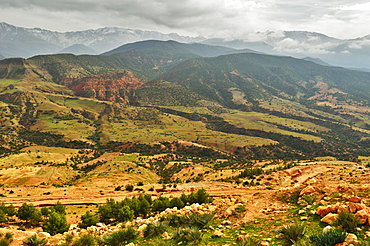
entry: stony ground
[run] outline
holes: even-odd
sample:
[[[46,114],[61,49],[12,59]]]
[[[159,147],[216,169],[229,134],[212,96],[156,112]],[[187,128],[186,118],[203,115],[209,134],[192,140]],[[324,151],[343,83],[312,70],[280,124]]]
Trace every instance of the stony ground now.
[[[215,218],[219,220],[231,220],[234,228],[255,221],[272,221],[280,215],[295,207],[283,201],[285,197],[295,192],[301,192],[301,196],[308,195],[315,195],[322,205],[326,205],[349,199],[354,196],[359,196],[363,205],[369,204],[370,186],[368,182],[368,168],[362,164],[346,162],[331,161],[316,163],[305,163],[287,170],[276,172],[261,178],[259,186],[247,187],[231,183],[206,181],[197,183],[178,184],[177,188],[168,188],[164,191],[159,192],[155,191],[163,186],[158,184],[147,184],[141,187],[148,194],[155,196],[163,195],[173,197],[179,196],[183,193],[187,194],[200,188],[205,188],[211,196],[215,198],[212,207],[217,213]],[[59,201],[67,206],[67,218],[69,223],[75,226],[78,222],[81,214],[88,210],[96,211],[96,205],[104,204],[108,198],[119,200],[139,194],[139,192],[115,191],[113,186],[88,187],[82,186],[56,187],[46,186],[4,186],[0,188],[1,193],[6,194],[6,197],[0,197],[0,202],[19,206],[24,203],[32,203],[37,206],[43,206],[52,205]],[[35,232],[41,233],[42,228],[31,228],[25,232],[17,230],[17,225],[7,223],[0,232],[11,230],[14,234],[15,240],[14,245],[20,245],[24,238]],[[235,209],[242,205],[246,208],[244,212],[235,217]],[[55,243],[63,237],[58,235],[48,240]],[[148,191],[150,187],[154,187],[154,191]]]

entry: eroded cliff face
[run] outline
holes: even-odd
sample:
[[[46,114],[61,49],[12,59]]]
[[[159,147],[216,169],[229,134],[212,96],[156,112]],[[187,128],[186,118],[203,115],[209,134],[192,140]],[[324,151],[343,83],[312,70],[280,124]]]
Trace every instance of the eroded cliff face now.
[[[100,75],[95,75],[82,78],[65,79],[64,81],[68,86],[71,89],[76,92],[76,94],[80,96],[94,98],[107,101],[122,103],[126,104],[131,103],[135,103],[136,99],[134,91],[139,88],[144,84],[144,81],[137,77],[131,72],[125,71],[126,72],[111,73]]]

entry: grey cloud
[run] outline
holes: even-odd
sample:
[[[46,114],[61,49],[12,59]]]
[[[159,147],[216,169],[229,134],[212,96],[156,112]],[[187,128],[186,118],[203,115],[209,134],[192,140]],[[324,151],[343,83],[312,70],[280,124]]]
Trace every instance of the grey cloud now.
[[[34,19],[42,23],[40,13],[45,12],[45,23],[61,29],[71,26],[75,28],[82,27],[96,28],[106,26],[118,26],[145,29],[150,30],[184,32],[196,35],[222,36],[229,35],[235,38],[244,38],[250,32],[272,30],[299,30],[318,31],[330,35],[336,34],[342,35],[340,29],[346,28],[352,32],[365,32],[365,26],[361,27],[362,23],[368,23],[370,15],[351,10],[351,5],[367,3],[366,0],[355,1],[349,0],[328,0],[324,2],[320,0],[233,0],[185,0],[179,1],[157,0],[31,0],[0,0],[0,21],[6,21],[1,16],[11,16],[3,14],[6,10],[19,18],[27,11],[27,17],[33,13],[39,15]],[[51,13],[57,17],[54,24],[50,18]],[[27,21],[27,25],[32,25],[32,20]],[[349,35],[350,31],[344,34]],[[18,18],[17,23],[21,22]],[[69,23],[60,23],[64,21]]]

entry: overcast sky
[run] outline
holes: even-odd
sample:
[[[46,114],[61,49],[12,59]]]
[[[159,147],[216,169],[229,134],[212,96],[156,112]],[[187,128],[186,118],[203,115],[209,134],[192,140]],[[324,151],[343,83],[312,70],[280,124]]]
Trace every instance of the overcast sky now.
[[[238,0],[0,0],[0,22],[6,22],[13,25],[25,27],[36,27],[63,32],[99,28],[108,26],[159,31],[164,33],[175,32],[182,35],[214,37],[225,37],[246,39],[254,32],[259,32],[282,30],[298,30],[319,32],[337,38],[355,38],[370,34],[370,1],[332,0],[268,0],[260,1]]]

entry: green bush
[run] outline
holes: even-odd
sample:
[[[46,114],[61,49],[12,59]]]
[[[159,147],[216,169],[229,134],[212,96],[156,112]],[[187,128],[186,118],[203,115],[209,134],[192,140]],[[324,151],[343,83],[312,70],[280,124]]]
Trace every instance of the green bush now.
[[[132,192],[134,190],[134,186],[130,184],[129,184],[125,186],[125,190],[128,191]]]
[[[68,231],[69,227],[66,220],[66,215],[55,212],[51,212],[48,219],[45,223],[43,228],[44,230],[52,235],[59,234],[57,233],[62,233]]]
[[[27,238],[23,241],[23,244],[27,246],[43,246],[47,244],[48,243],[47,239],[39,237],[37,234],[35,234]]]
[[[168,224],[165,222],[152,222],[154,223],[149,223],[145,229],[143,233],[144,235],[144,237],[155,237],[160,235],[164,233],[168,227]]]
[[[317,199],[317,198],[316,196],[312,196],[306,195],[307,196],[303,196],[302,198],[307,204],[311,205],[315,203]]]
[[[11,244],[13,241],[13,234],[9,232],[8,232],[4,234],[0,234],[0,246],[7,246],[11,245]]]
[[[188,213],[190,214],[185,214],[185,215],[180,217],[180,224],[192,227],[194,226],[202,229],[203,228],[211,221],[214,215],[215,214],[204,214],[192,213]]]
[[[334,225],[339,226],[343,229],[342,230],[347,232],[352,233],[356,232],[356,229],[359,223],[359,219],[354,215],[351,213],[347,211],[343,211],[339,213],[334,223]]]
[[[17,217],[22,220],[24,220],[33,225],[37,225],[39,222],[43,221],[41,212],[34,207],[33,204],[29,204],[25,203],[18,209],[17,213]]]
[[[126,228],[128,229],[122,229],[107,235],[108,236],[105,236],[103,240],[106,245],[111,246],[121,246],[125,245],[129,242],[137,238],[138,234],[139,234],[138,231],[131,227]]]
[[[195,227],[184,227],[176,230],[172,238],[175,241],[179,244],[187,244],[191,243],[195,245],[199,245],[203,238],[203,236],[201,232],[200,232],[199,228]]]
[[[239,246],[255,246],[260,245],[260,240],[255,238],[250,237],[246,237],[241,240],[236,240],[236,245]]]
[[[323,233],[315,235],[313,235],[309,237],[311,241],[312,242],[317,246],[333,246],[339,243],[345,242],[344,241],[346,237],[346,233],[344,232],[340,229],[334,229]]]
[[[99,219],[91,213],[89,212],[91,211],[87,211],[84,215],[81,216],[81,223],[79,225],[80,228],[85,228],[96,225],[99,221]]]
[[[290,245],[298,243],[304,236],[306,232],[306,227],[304,223],[296,223],[292,225],[289,225],[285,226],[277,231],[280,233],[281,237],[286,245]]]
[[[94,246],[98,245],[98,243],[96,237],[94,235],[87,233],[83,234],[78,238],[76,239],[72,242],[72,246]]]

